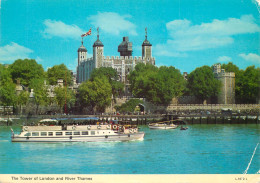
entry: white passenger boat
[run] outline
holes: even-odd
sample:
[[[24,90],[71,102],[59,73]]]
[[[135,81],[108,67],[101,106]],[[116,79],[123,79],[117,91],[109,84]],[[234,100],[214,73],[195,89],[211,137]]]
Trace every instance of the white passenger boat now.
[[[100,123],[95,125],[70,125],[62,124],[64,125],[59,125],[58,121],[52,120],[53,121],[44,120],[33,126],[22,126],[21,134],[15,134],[11,128],[12,134],[12,142],[72,142],[85,141],[89,142],[104,141],[122,141],[139,140],[143,140],[145,133],[143,132],[139,132],[137,126],[127,126],[115,124],[104,124]]]
[[[151,123],[148,125],[150,129],[174,129],[178,127],[178,125],[176,125],[171,121],[165,121],[161,122]]]

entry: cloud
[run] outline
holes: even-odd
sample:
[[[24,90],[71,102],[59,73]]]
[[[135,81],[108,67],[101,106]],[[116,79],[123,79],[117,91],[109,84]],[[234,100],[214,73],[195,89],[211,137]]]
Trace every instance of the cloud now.
[[[99,12],[97,13],[99,14],[88,17],[88,19],[91,23],[93,25],[96,27],[100,27],[101,31],[114,35],[118,35],[123,32],[132,35],[137,35],[136,29],[136,25],[131,22],[128,20],[126,20],[131,18],[131,16],[129,15],[122,15],[122,16],[116,13],[112,12],[102,12],[104,13]]]
[[[251,15],[243,15],[240,19],[234,18],[229,18],[225,20],[221,20],[215,19],[209,23],[203,23],[196,25],[192,25],[192,22],[186,19],[182,20],[175,20],[167,23],[166,27],[169,34],[169,38],[166,43],[156,45],[154,50],[157,55],[163,54],[166,52],[165,56],[178,56],[177,53],[181,53],[189,51],[205,50],[211,48],[216,48],[231,44],[235,41],[232,36],[236,35],[260,32],[260,28],[255,22],[255,18]],[[166,53],[174,53],[173,55]]]
[[[29,58],[29,55],[34,51],[30,49],[13,42],[11,42],[11,44],[0,47],[0,62],[5,63],[12,62],[16,60],[17,59],[22,59]]]
[[[225,56],[220,56],[220,58],[219,56],[217,60],[220,62],[227,62],[231,61],[231,57]]]
[[[256,64],[260,64],[260,56],[256,54],[252,53],[247,54],[247,55],[243,53],[238,55],[243,58],[245,60]]]
[[[37,63],[43,62],[44,60],[38,56],[35,58],[35,59]]]
[[[62,22],[63,21],[59,21],[51,20],[48,19],[44,21],[45,28],[43,32],[43,35],[47,38],[57,37],[75,39],[79,39],[82,33],[87,32],[81,29],[76,25],[68,25]]]

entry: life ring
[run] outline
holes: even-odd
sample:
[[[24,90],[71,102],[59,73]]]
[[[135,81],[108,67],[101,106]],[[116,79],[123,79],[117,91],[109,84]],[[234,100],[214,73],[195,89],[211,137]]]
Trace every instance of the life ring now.
[[[75,130],[76,128],[76,126],[72,126],[72,130]]]
[[[119,127],[117,125],[113,125],[113,129],[115,130]]]
[[[91,127],[91,125],[87,125],[89,126],[86,128],[90,129]]]
[[[25,126],[24,129],[24,131],[28,131],[28,126]]]
[[[107,129],[110,129],[111,127],[111,125],[107,125]]]
[[[101,125],[97,125],[99,126],[96,128],[101,129]]]

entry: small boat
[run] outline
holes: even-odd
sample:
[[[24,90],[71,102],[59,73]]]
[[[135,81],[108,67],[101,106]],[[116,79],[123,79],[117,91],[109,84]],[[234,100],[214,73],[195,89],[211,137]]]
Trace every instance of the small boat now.
[[[179,126],[175,124],[171,121],[162,121],[164,122],[151,123],[148,125],[150,129],[174,129],[178,127]]]
[[[188,128],[189,127],[185,127],[181,126],[180,129],[181,130],[187,130]]]
[[[51,119],[47,119],[39,121],[37,125],[27,126],[22,126],[22,130],[21,130],[20,134],[15,134],[11,128],[12,134],[12,142],[75,142],[84,141],[88,142],[107,141],[122,141],[139,140],[143,140],[145,133],[143,132],[139,132],[137,126],[127,126],[116,124],[108,124],[98,123],[94,125],[89,125],[61,124],[59,121]]]

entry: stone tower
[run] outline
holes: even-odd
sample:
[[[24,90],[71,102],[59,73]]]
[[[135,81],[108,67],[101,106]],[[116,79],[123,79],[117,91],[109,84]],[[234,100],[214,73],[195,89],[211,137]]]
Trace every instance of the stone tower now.
[[[132,56],[132,50],[133,52],[132,47],[132,42],[129,42],[129,38],[127,37],[123,37],[123,41],[122,42],[118,47],[118,52],[120,52],[120,56]]]
[[[95,62],[95,68],[99,68],[102,67],[102,61],[104,50],[103,51],[104,46],[102,42],[99,39],[99,28],[97,28],[97,40],[94,42],[93,47],[93,58]]]
[[[235,73],[233,72],[225,72],[225,70],[223,69],[221,69],[221,65],[220,64],[216,64],[215,66],[214,64],[214,75],[216,79],[220,80],[222,85],[221,88],[220,92],[218,96],[218,103],[221,104],[235,104]]]
[[[83,37],[82,39],[82,43],[81,41],[82,45],[81,44],[80,48],[78,48],[78,66],[83,60],[87,59],[87,50],[84,46],[83,43]]]
[[[147,39],[147,28],[145,28],[145,39],[142,45],[142,57],[147,58],[147,60],[150,60],[152,57],[152,45]]]

